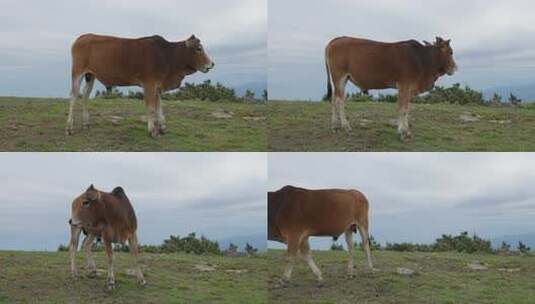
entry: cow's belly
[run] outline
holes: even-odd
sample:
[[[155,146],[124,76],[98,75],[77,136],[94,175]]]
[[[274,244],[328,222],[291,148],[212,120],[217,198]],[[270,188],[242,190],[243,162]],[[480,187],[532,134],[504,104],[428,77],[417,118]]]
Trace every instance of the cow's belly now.
[[[140,81],[135,77],[127,77],[116,75],[105,73],[99,73],[97,70],[94,74],[97,80],[107,87],[114,86],[137,86],[141,85]]]
[[[355,85],[361,89],[366,90],[387,89],[392,88],[396,88],[396,81],[387,77],[371,77],[373,76],[361,77],[366,75],[360,75],[357,73],[352,73],[350,76],[350,81]]]

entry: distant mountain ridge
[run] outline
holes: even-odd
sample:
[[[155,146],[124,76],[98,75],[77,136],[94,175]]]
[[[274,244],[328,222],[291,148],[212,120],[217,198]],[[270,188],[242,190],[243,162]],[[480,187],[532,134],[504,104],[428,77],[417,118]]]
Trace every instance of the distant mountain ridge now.
[[[487,88],[482,91],[485,99],[490,99],[494,93],[496,93],[501,96],[503,101],[506,101],[511,93],[520,98],[526,102],[535,102],[535,83],[530,84],[519,85],[503,86],[499,86]]]
[[[267,247],[267,238],[265,234],[250,234],[252,235],[234,236],[228,238],[218,239],[217,240],[219,244],[221,250],[227,249],[231,242],[239,247],[239,250],[243,250],[247,242],[251,245],[256,248],[260,251],[266,251]]]
[[[498,248],[501,244],[504,241],[511,246],[512,249],[516,249],[517,246],[519,241],[532,248],[530,249],[535,250],[535,233],[529,233],[527,234],[507,235],[498,237],[491,239],[492,245],[494,248]]]

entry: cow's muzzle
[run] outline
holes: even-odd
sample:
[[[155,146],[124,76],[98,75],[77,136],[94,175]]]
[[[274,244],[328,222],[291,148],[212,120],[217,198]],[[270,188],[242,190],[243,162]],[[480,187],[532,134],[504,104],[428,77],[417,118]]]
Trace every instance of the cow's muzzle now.
[[[212,69],[214,68],[215,64],[214,62],[210,62],[210,64],[206,65],[201,71],[201,72],[206,73],[207,73]]]

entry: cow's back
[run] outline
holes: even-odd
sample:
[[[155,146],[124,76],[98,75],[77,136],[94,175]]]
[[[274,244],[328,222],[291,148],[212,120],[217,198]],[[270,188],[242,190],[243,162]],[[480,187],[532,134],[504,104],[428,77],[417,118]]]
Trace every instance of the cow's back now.
[[[275,223],[284,235],[284,230],[306,230],[312,235],[322,236],[321,235],[329,236],[338,235],[346,229],[364,212],[367,214],[368,210],[368,202],[362,193],[355,190],[327,189],[323,190],[310,190],[298,188],[289,188],[284,191],[281,200],[281,205],[277,213]]]
[[[137,218],[134,210],[128,198],[122,188],[117,187],[110,193],[103,193],[102,197],[104,202],[107,206],[107,210],[106,219],[112,230],[115,237],[121,241],[127,240],[137,229]]]
[[[72,47],[73,73],[76,71],[81,71],[94,74],[104,85],[134,85],[139,84],[149,78],[161,78],[166,75],[168,66],[167,61],[167,52],[169,48],[168,43],[163,38],[156,36],[133,39],[91,34],[86,34],[81,36],[74,42]]]
[[[407,81],[418,78],[422,71],[420,59],[424,46],[413,40],[390,43],[381,42],[365,39],[346,37],[340,37],[332,40],[326,47],[326,55],[330,68],[333,73],[339,73],[341,77],[347,74],[354,83],[363,89],[374,89],[395,88],[400,82]]]

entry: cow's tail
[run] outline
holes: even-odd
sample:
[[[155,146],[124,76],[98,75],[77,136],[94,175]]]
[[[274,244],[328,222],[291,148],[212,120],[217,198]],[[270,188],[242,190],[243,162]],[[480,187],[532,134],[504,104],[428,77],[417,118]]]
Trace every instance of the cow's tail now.
[[[325,96],[325,100],[330,101],[332,96],[332,91],[331,76],[329,63],[328,56],[328,48],[330,46],[326,46],[328,47],[325,49],[325,63],[327,78],[327,92]]]

